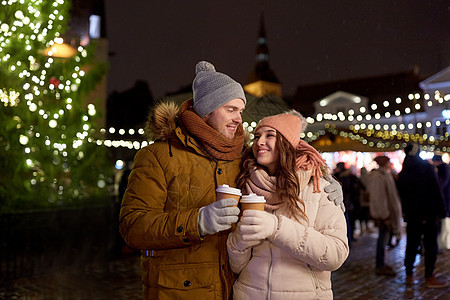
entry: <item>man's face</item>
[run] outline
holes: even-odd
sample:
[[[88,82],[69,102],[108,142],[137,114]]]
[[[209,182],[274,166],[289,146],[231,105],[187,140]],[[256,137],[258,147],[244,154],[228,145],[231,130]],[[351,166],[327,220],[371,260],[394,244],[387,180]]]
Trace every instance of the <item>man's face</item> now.
[[[229,139],[233,139],[234,136],[238,127],[242,122],[242,113],[245,108],[245,105],[243,100],[239,98],[230,101],[218,108],[216,110],[204,117],[204,121],[210,126]]]

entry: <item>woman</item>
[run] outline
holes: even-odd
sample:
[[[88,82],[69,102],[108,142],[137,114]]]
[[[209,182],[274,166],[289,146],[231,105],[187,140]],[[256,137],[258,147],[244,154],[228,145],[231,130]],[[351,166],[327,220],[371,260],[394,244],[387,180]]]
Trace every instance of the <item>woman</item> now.
[[[249,210],[244,211],[235,231],[228,236],[227,245],[231,269],[240,275],[233,286],[234,299],[333,299],[331,287],[331,272],[339,268],[348,256],[349,251],[346,233],[346,223],[342,210],[327,199],[326,193],[320,188],[328,183],[324,178],[326,170],[325,162],[317,151],[300,139],[300,135],[306,124],[303,117],[295,111],[263,118],[256,128],[253,146],[243,155],[241,172],[238,178],[238,186],[245,193],[253,193],[264,196],[266,200],[265,211]]]
[[[397,238],[401,238],[401,225],[402,213],[401,202],[394,179],[391,172],[392,165],[388,156],[381,155],[373,158],[380,168],[374,169],[370,172],[368,183],[370,210],[371,217],[374,219],[378,228],[378,235],[376,251],[375,271],[377,275],[391,276],[395,276],[396,272],[389,265],[385,264],[385,249],[388,244],[391,231]]]

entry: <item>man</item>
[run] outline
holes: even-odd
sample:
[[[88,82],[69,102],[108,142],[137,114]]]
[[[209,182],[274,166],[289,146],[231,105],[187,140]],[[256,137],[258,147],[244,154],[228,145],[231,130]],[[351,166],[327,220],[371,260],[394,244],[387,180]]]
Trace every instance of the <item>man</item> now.
[[[432,159],[433,164],[437,170],[437,174],[442,192],[443,194],[446,217],[450,217],[450,166],[442,160],[442,156],[438,154],[435,154]]]
[[[396,276],[396,272],[389,265],[385,264],[385,248],[388,244],[391,232],[399,238],[401,235],[401,221],[402,217],[401,202],[394,179],[391,173],[392,164],[387,156],[381,155],[374,158],[374,161],[378,164],[379,168],[371,171],[369,175],[367,184],[370,200],[370,214],[375,221],[379,230],[376,249],[376,275]]]
[[[347,169],[344,162],[338,162],[334,170],[334,174],[339,182],[341,182],[343,191],[344,202],[345,208],[345,214],[347,225],[347,230],[348,242],[350,249],[353,241],[355,241],[354,235],[355,227],[355,222],[358,216],[360,208],[360,190],[361,186],[359,178],[354,174],[350,168]]]
[[[406,284],[412,284],[415,282],[413,276],[414,263],[423,234],[423,244],[425,251],[425,285],[429,288],[439,288],[446,287],[447,283],[438,280],[433,274],[438,251],[437,240],[437,235],[441,217],[445,216],[443,201],[438,182],[433,166],[419,157],[419,149],[417,144],[409,145],[404,149],[406,156],[403,163],[403,167],[398,177],[398,188],[401,198],[403,209],[404,219],[407,223],[406,233],[407,237],[407,242],[405,256]]]
[[[151,131],[156,142],[138,151],[136,155],[123,201],[120,216],[120,231],[125,240],[131,247],[142,250],[141,263],[141,273],[144,299],[229,299],[235,277],[229,266],[226,248],[226,241],[232,224],[238,222],[239,208],[231,206],[237,202],[233,199],[224,199],[216,202],[215,190],[219,185],[226,184],[234,187],[238,173],[241,155],[244,148],[244,134],[241,115],[245,107],[246,99],[241,85],[223,73],[217,72],[212,64],[203,61],[196,64],[196,76],[193,82],[193,99],[188,100],[179,107],[162,103],[155,108],[147,125],[147,131]],[[328,188],[329,198],[339,205],[342,200],[340,186],[335,180]]]

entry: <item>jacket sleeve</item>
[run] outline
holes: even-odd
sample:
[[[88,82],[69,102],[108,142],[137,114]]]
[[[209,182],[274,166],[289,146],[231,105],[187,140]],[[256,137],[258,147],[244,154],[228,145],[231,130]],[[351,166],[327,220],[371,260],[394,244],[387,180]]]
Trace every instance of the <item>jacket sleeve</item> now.
[[[230,241],[234,232],[233,232],[229,234],[227,241],[227,250],[229,257],[229,262],[231,270],[235,273],[238,274],[243,270],[250,260],[251,258],[252,249],[251,247],[246,249],[242,251],[235,249]]]
[[[308,226],[283,216],[279,216],[279,223],[278,228],[272,242],[292,255],[296,258],[312,266],[325,271],[333,271],[339,268],[345,261],[349,253],[348,241],[346,233],[346,223],[344,215],[340,208],[327,199],[327,194],[322,191],[320,198],[315,221],[313,226]]]
[[[136,249],[146,249],[159,250],[186,247],[191,245],[193,242],[201,240],[198,227],[198,208],[185,209],[166,212],[165,209],[167,198],[167,185],[165,181],[164,171],[154,154],[147,148],[143,148],[136,155],[126,191],[124,195],[119,218],[119,230],[127,244]]]

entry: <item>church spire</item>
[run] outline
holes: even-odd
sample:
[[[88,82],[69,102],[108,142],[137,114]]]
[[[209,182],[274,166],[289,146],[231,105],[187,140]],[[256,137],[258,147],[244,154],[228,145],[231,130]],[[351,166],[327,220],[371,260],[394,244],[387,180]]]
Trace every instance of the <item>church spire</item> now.
[[[260,13],[260,20],[259,35],[257,40],[256,59],[256,64],[258,65],[267,64],[268,67],[269,61],[269,51],[267,43],[266,33],[264,21],[264,12],[263,8],[261,8]]]
[[[281,96],[281,84],[275,74],[271,69],[269,63],[269,50],[267,41],[264,17],[264,10],[262,5],[261,5],[259,17],[259,34],[257,40],[257,44],[254,70],[248,76],[246,85],[244,86],[244,90],[259,97],[269,94],[276,94]]]

